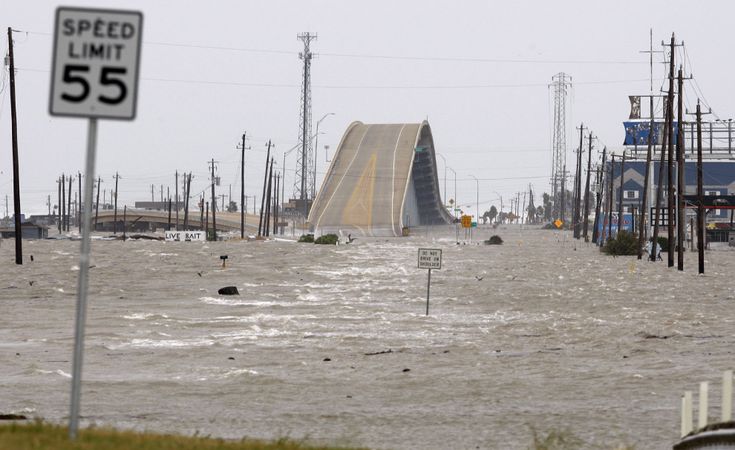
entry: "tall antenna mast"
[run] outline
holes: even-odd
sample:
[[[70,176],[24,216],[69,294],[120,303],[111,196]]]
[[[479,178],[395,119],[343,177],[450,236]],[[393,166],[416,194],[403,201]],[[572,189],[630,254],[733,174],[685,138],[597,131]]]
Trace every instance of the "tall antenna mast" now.
[[[553,218],[559,218],[562,208],[561,203],[563,200],[562,190],[566,158],[566,101],[568,88],[571,87],[571,76],[561,72],[552,77],[554,92],[554,106],[553,129],[552,154],[552,171],[551,178],[552,192],[554,205]]]
[[[317,39],[317,35],[306,32],[297,35],[297,39],[302,41],[304,45],[304,51],[299,53],[299,58],[303,60],[303,74],[301,96],[301,105],[299,135],[299,143],[302,151],[299,154],[295,177],[294,188],[294,198],[303,202],[303,212],[305,218],[308,214],[308,207],[309,193],[316,182],[310,172],[309,167],[314,163],[313,158],[313,148],[311,142],[311,89],[310,68],[313,55],[310,49],[310,42]]]

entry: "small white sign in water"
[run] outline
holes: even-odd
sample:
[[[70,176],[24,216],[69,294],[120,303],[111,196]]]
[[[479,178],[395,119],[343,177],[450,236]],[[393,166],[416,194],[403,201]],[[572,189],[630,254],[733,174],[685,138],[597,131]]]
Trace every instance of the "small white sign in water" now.
[[[441,249],[418,248],[418,269],[441,269],[442,251]]]
[[[165,241],[205,241],[205,233],[202,231],[165,231]]]

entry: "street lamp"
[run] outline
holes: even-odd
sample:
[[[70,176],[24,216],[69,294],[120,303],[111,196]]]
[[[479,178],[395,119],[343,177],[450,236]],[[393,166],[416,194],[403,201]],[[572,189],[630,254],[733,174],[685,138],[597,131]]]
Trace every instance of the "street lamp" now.
[[[456,219],[456,208],[458,203],[457,198],[457,185],[456,172],[450,167],[448,167],[449,170],[453,172],[454,178],[454,201],[452,214]]]
[[[479,181],[475,176],[471,175],[470,175],[476,182],[476,222],[480,223],[479,222]]]
[[[319,126],[321,122],[331,115],[335,115],[335,113],[331,112],[327,113],[318,120],[316,124],[316,129],[315,136],[316,138],[314,148],[315,148],[314,153],[314,157],[313,178],[314,182],[312,186],[311,198],[314,199],[316,195],[316,189],[317,169],[316,171],[317,164],[318,140],[319,130]]]
[[[445,204],[447,200],[446,195],[446,182],[447,168],[446,161],[445,157],[441,154],[437,152],[436,153],[437,155],[442,158],[442,159],[444,163],[444,194],[443,196],[444,202]]]

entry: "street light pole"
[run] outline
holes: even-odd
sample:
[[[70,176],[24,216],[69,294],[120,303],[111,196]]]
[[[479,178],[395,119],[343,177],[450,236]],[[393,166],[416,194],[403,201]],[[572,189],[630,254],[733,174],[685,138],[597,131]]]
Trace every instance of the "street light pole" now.
[[[319,126],[322,121],[331,115],[335,115],[336,114],[331,112],[327,113],[318,120],[316,124],[315,140],[314,151],[313,178],[314,182],[312,186],[312,190],[311,194],[312,202],[315,198],[316,194],[316,189],[317,169],[316,171],[317,164],[318,140],[319,130]]]
[[[476,220],[479,224],[479,181],[475,176],[471,175],[470,175],[476,182]]]
[[[443,201],[445,205],[447,201],[446,194],[446,184],[447,168],[446,161],[445,157],[441,154],[437,152],[436,154],[441,157],[444,163],[444,190]]]

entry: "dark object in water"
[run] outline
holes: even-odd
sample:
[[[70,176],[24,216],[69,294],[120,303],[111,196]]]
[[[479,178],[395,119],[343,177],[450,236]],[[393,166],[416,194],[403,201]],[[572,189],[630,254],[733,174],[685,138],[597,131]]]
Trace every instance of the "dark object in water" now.
[[[0,420],[27,420],[27,416],[20,414],[0,414]]]
[[[502,245],[503,241],[501,237],[497,235],[494,235],[490,237],[490,239],[484,241],[485,246],[486,245]]]
[[[236,286],[228,286],[221,288],[218,290],[218,294],[223,295],[239,295],[239,292]]]
[[[364,355],[368,356],[372,356],[376,355],[393,353],[392,349],[389,349],[385,351],[379,351],[375,352],[365,353]]]

